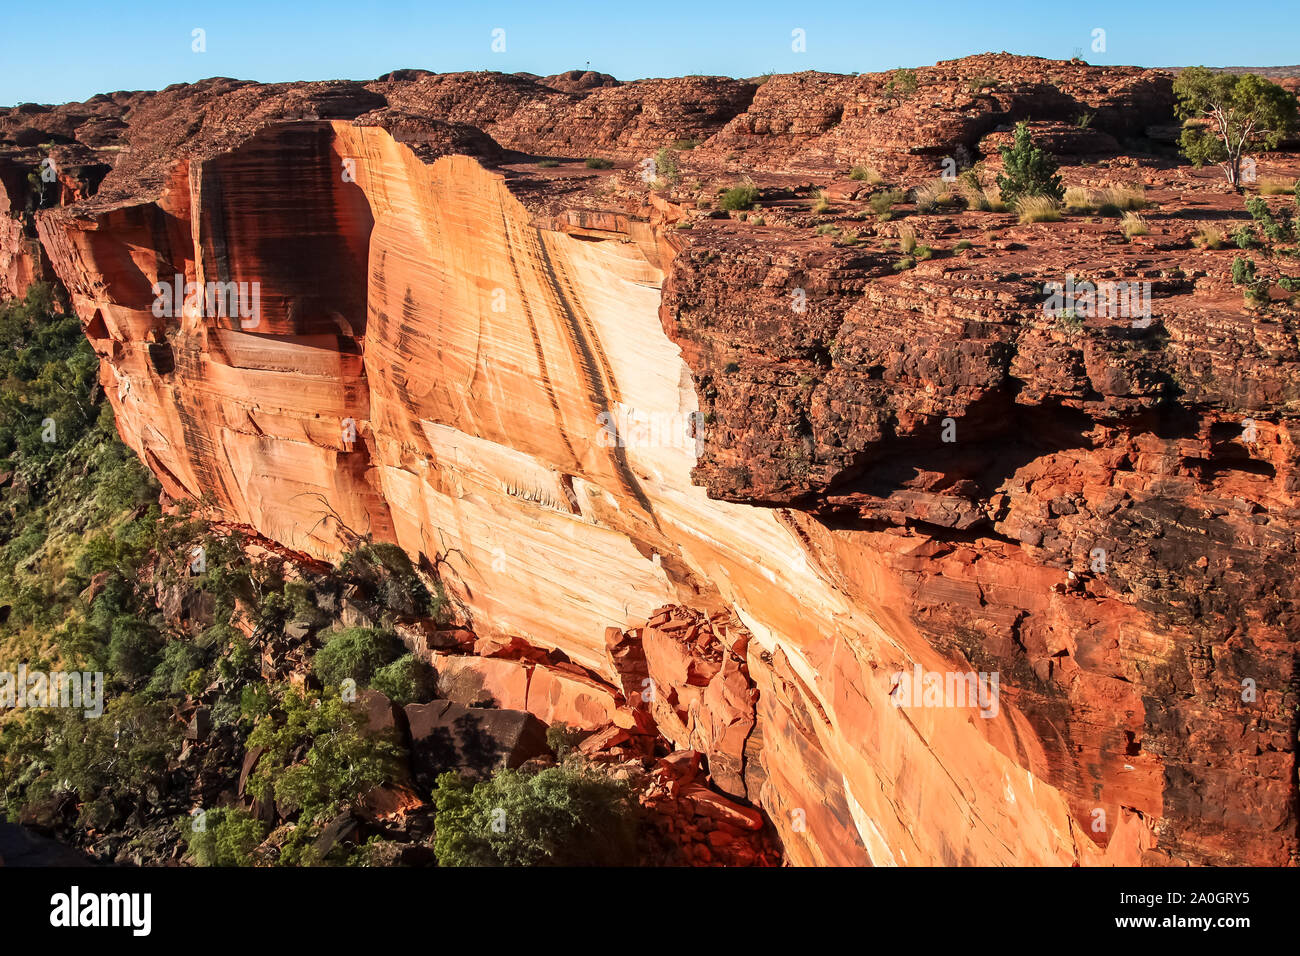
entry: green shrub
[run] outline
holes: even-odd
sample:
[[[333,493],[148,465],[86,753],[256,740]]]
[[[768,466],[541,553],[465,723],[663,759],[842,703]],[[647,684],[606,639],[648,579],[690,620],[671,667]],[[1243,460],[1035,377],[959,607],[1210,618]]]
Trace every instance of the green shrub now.
[[[904,195],[899,189],[885,190],[870,197],[868,202],[872,211],[878,215],[884,215],[889,213],[894,205],[902,201]]]
[[[204,815],[203,830],[194,830],[193,821],[187,818],[181,823],[183,836],[196,865],[204,867],[248,867],[254,863],[252,852],[266,837],[266,827],[242,807],[208,809]]]
[[[918,78],[916,72],[910,69],[902,69],[893,71],[884,86],[884,93],[888,96],[901,99],[913,95],[918,87]]]
[[[657,151],[655,158],[655,169],[659,178],[668,184],[675,184],[680,178],[680,173],[675,156],[670,148],[664,147]]]
[[[340,575],[362,586],[372,594],[380,609],[394,615],[409,615],[439,617],[445,612],[446,603],[444,594],[431,595],[415,570],[408,556],[396,545],[383,543],[362,546],[347,554],[339,566]]]
[[[274,799],[277,803],[298,808],[300,824],[310,825],[331,817],[345,807],[352,806],[370,789],[398,778],[404,751],[385,735],[365,733],[359,708],[336,697],[326,697],[291,687],[284,691],[265,717],[260,718],[248,739],[247,748],[266,747],[247,783],[247,789],[256,799]],[[291,763],[293,755],[306,745],[306,753],[300,760]]]
[[[245,677],[250,678],[259,676],[260,666],[260,655],[240,632],[226,624],[216,624],[204,633],[203,640],[211,645],[229,648],[217,662],[216,671],[218,677],[226,681],[235,681]]]
[[[1235,257],[1232,268],[1232,280],[1234,285],[1243,287],[1243,293],[1246,303],[1259,306],[1266,305],[1271,301],[1268,293],[1269,281],[1257,275],[1255,263],[1249,258]]]
[[[627,785],[590,769],[561,766],[530,774],[501,769],[488,780],[474,785],[455,773],[441,774],[433,796],[436,805],[435,852],[440,866],[625,866],[635,863],[636,819]]]
[[[1269,304],[1271,300],[1268,291],[1268,282],[1259,282],[1247,287],[1244,292],[1244,298],[1247,303],[1258,306],[1264,306]]]
[[[1244,285],[1253,283],[1256,277],[1254,261],[1248,258],[1235,257],[1232,266],[1232,281],[1234,285]]]
[[[171,708],[140,694],[106,694],[103,715],[87,718],[82,711],[67,709],[36,710],[24,713],[21,720],[9,720],[0,725],[0,785],[4,792],[5,811],[12,817],[25,806],[64,792],[76,795],[89,813],[89,803],[106,791],[124,806],[141,795],[147,786],[160,778],[179,751],[183,727],[172,719]]]
[[[264,685],[249,683],[242,688],[240,699],[240,715],[246,718],[255,721],[268,714],[272,703],[270,689]]]
[[[759,189],[751,184],[742,184],[726,190],[720,197],[719,204],[721,209],[731,211],[752,209],[759,196]]]
[[[150,693],[158,695],[177,695],[185,692],[188,679],[193,672],[202,669],[207,663],[207,654],[191,641],[184,639],[178,639],[167,642],[162,652],[160,661],[154,669],[147,688]]]
[[[1245,206],[1247,211],[1269,239],[1275,243],[1284,242],[1291,238],[1293,230],[1293,223],[1285,217],[1280,221],[1272,214],[1267,203],[1263,198],[1257,196],[1246,199]]]
[[[110,670],[119,678],[130,684],[149,676],[157,665],[162,647],[162,639],[156,628],[134,616],[122,615],[114,619],[111,626],[108,663]]]
[[[1026,124],[1022,122],[1016,126],[1013,138],[1013,144],[1000,150],[1004,168],[997,178],[997,185],[1005,201],[1014,202],[1022,197],[1041,196],[1049,197],[1059,202],[1064,198],[1064,188],[1061,178],[1057,173],[1058,166],[1051,156],[1035,144]]]
[[[370,686],[382,693],[395,703],[404,706],[411,703],[425,702],[434,696],[435,676],[431,668],[408,653],[375,671]]]
[[[586,167],[592,169],[611,169],[614,165],[613,161],[604,158],[594,157],[588,157],[585,162]]]
[[[326,688],[338,688],[346,678],[354,680],[359,687],[368,686],[375,675],[381,668],[396,661],[403,654],[403,645],[391,631],[357,627],[350,627],[329,635],[324,646],[317,651],[312,661],[312,671]]]
[[[546,733],[546,741],[548,746],[557,758],[563,759],[591,733],[562,723],[557,723],[549,726]]]
[[[541,168],[554,168],[560,165],[557,159],[546,158],[537,161],[536,165]]]

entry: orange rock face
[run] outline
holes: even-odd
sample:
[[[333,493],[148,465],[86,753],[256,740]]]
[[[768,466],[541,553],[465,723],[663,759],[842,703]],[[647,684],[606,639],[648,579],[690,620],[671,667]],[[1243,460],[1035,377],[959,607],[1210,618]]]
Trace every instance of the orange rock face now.
[[[634,737],[655,729],[680,749],[699,752],[716,787],[765,811],[793,864],[1293,863],[1296,851],[1294,636],[1299,517],[1294,309],[1250,316],[1226,279],[1232,254],[1190,250],[1190,223],[1174,215],[1118,250],[1113,225],[1076,221],[1020,227],[1007,213],[907,215],[949,254],[899,272],[893,233],[843,243],[804,227],[876,221],[845,165],[870,158],[892,175],[937,176],[936,157],[998,144],[998,127],[1032,118],[1058,150],[1093,154],[1168,118],[1169,77],[1157,72],[982,56],[918,71],[924,97],[888,92],[886,76],[608,82],[604,78],[392,75],[370,84],[255,85],[213,80],[135,102],[126,120],[132,148],[89,201],[38,213],[39,240],[84,322],[124,437],[175,496],[193,497],[287,547],[329,560],[363,539],[396,542],[442,584],[480,640],[478,655],[429,650],[445,694]],[[1067,273],[1152,280],[1158,323],[1087,321],[1074,330],[1040,310],[1042,285]],[[1210,179],[1117,156],[1105,175],[1144,178],[1163,210],[1229,201]],[[731,186],[743,171],[756,175],[767,223],[712,217],[683,183]],[[253,309],[159,308],[155,283],[233,284]],[[722,826],[718,849],[755,824],[743,805],[688,788],[676,797]],[[681,138],[703,142],[678,154],[687,174],[652,193],[641,159]],[[546,168],[515,152],[618,158],[618,169]],[[807,213],[809,180],[826,187],[839,208],[820,221]],[[1097,136],[1064,134],[1080,111],[1094,111]],[[953,243],[967,234],[979,247],[959,258]]]

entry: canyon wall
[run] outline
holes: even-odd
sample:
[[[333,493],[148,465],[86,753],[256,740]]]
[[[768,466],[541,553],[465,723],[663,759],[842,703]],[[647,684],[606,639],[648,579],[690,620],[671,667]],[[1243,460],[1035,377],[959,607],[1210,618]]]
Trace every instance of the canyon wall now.
[[[1296,849],[1294,598],[1298,533],[1296,316],[1258,320],[1226,296],[1222,262],[1177,240],[1177,218],[1150,244],[1117,250],[1100,230],[1006,226],[991,213],[934,219],[936,235],[1004,229],[978,258],[944,258],[898,273],[884,248],[832,243],[774,204],[763,223],[713,216],[677,187],[651,189],[640,174],[646,154],[677,139],[702,141],[679,155],[704,191],[747,170],[777,200],[818,181],[849,206],[862,198],[838,167],[869,157],[900,178],[1025,117],[1059,131],[1084,107],[1111,144],[1167,117],[1169,80],[1157,72],[986,56],[920,70],[923,96],[895,101],[883,77],[776,76],[763,83],[700,78],[574,87],[522,76],[393,74],[374,83],[259,86],[220,80],[128,100],[128,150],[94,194],[35,215],[39,244],[84,322],[123,436],[175,497],[192,498],[290,548],[329,560],[364,540],[395,542],[441,583],[475,632],[559,652],[625,703],[633,696],[613,644],[639,640],[656,668],[655,610],[665,605],[736,615],[747,633],[723,682],[695,697],[688,664],[673,689],[694,738],[700,714],[739,713],[738,723],[710,731],[714,782],[766,811],[790,862],[803,865],[1293,863]],[[1072,331],[1041,312],[1039,288],[1065,271],[1152,280],[1159,323],[1102,322]],[[154,284],[256,284],[256,315],[158,308]],[[916,671],[996,675],[1000,693],[985,705],[936,706],[899,688]],[[617,158],[610,172],[568,161],[551,170],[521,154]]]

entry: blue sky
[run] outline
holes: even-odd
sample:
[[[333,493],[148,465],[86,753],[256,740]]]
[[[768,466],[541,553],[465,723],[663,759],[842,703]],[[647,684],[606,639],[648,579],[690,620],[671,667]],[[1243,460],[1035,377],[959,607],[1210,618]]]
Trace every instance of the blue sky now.
[[[872,3],[834,0],[689,3],[568,0],[564,2],[365,2],[278,3],[274,0],[232,0],[211,4],[152,0],[123,3],[71,0],[49,5],[7,1],[0,16],[0,103],[80,101],[98,92],[156,88],[218,75],[265,81],[344,78],[368,79],[401,66],[444,71],[484,69],[545,74],[586,66],[624,79],[694,73],[740,76],[811,69],[848,73],[927,64],[976,52],[1001,51],[1067,58],[1079,48],[1091,63],[1162,65],[1288,65],[1300,60],[1300,2],[1264,0],[1232,4],[1200,0],[1064,3],[1060,0]],[[205,30],[207,52],[193,52],[192,30]],[[492,30],[505,29],[505,52],[492,52]],[[794,29],[805,30],[806,51],[792,51]],[[1094,29],[1105,29],[1105,52],[1092,50]],[[1227,19],[1240,10],[1242,22]]]

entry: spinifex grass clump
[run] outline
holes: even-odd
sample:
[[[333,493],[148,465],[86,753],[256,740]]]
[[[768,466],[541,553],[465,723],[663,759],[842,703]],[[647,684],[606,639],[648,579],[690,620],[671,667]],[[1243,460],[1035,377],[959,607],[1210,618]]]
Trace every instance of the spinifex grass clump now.
[[[1198,247],[1210,250],[1217,250],[1223,248],[1225,241],[1225,234],[1220,228],[1207,224],[1201,224],[1198,228],[1192,239],[1193,244]]]
[[[1127,211],[1140,210],[1146,208],[1145,188],[1139,184],[1104,187],[1094,195],[1094,205],[1101,207],[1112,207],[1121,211]]]
[[[1131,212],[1126,212],[1123,217],[1121,223],[1121,229],[1126,237],[1131,238],[1137,236],[1147,235],[1149,231],[1147,224],[1143,218]]]
[[[1075,214],[1086,214],[1094,211],[1105,216],[1120,217],[1123,212],[1144,209],[1148,205],[1145,195],[1145,187],[1140,184],[1108,186],[1096,189],[1075,186],[1067,189],[1064,194],[1064,204],[1068,212]]]
[[[1020,223],[1024,224],[1059,221],[1061,217],[1059,208],[1055,200],[1047,196],[1027,195],[1020,198],[1015,204]]]
[[[1300,185],[1300,181],[1287,179],[1279,177],[1263,176],[1259,178],[1258,190],[1261,195],[1285,195],[1293,193]]]
[[[873,195],[867,202],[873,212],[878,216],[888,218],[891,214],[892,207],[903,200],[903,193],[899,190],[889,189]]]
[[[1064,203],[1068,212],[1072,214],[1085,214],[1091,212],[1093,208],[1093,203],[1090,191],[1082,187],[1067,187],[1064,196]]]
[[[914,188],[914,196],[918,211],[927,213],[954,206],[958,203],[954,190],[954,184],[942,179],[936,179]]]
[[[751,184],[741,184],[727,190],[720,196],[719,205],[721,209],[731,211],[752,209],[759,196],[760,192],[758,188]]]
[[[1006,207],[995,187],[991,187],[991,192],[981,187],[978,176],[974,170],[967,170],[961,174],[953,185],[955,196],[965,203],[967,209],[981,211],[1004,211]]]

